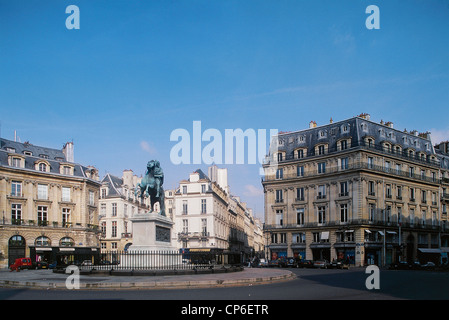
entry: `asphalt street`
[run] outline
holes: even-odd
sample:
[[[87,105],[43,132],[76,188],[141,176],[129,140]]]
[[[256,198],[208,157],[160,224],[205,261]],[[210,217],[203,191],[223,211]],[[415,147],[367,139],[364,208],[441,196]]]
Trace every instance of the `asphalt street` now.
[[[400,299],[423,300],[449,300],[449,273],[445,272],[405,270],[380,270],[379,289],[367,289],[366,280],[369,275],[364,268],[353,268],[349,270],[291,269],[257,269],[245,268],[244,272],[237,272],[228,274],[148,277],[127,277],[85,276],[80,280],[85,283],[108,283],[115,282],[115,286],[105,287],[100,290],[90,290],[85,287],[79,290],[57,289],[51,286],[43,288],[19,287],[9,286],[0,288],[0,300],[6,300],[79,300],[99,299],[150,300],[396,300]],[[24,284],[39,280],[51,283],[63,279],[65,275],[55,275],[49,270],[40,270],[32,271],[24,270],[20,273],[0,273],[0,280],[6,276],[21,277]],[[158,287],[136,287],[141,281],[159,282]],[[134,286],[123,286],[123,283],[133,283]],[[227,277],[229,284],[224,285]]]

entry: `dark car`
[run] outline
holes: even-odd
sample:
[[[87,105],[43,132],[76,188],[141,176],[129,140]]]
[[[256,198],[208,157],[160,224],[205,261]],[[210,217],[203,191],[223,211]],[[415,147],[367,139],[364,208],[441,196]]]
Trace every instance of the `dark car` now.
[[[411,267],[407,262],[403,261],[398,261],[400,262],[393,263],[389,265],[389,269],[396,270],[409,270]]]
[[[303,260],[303,259],[298,261],[297,266],[299,268],[313,268],[313,262],[310,260]]]
[[[334,269],[343,269],[343,262],[340,260],[333,260],[329,265],[328,267]]]
[[[421,265],[421,269],[428,270],[434,270],[436,267],[435,263],[431,262],[427,262],[427,263]]]
[[[43,261],[38,261],[33,264],[36,270],[37,269],[47,269],[49,268],[49,264],[47,262]]]
[[[286,267],[295,268],[297,267],[298,263],[298,259],[297,259],[293,257],[288,257],[286,260]]]

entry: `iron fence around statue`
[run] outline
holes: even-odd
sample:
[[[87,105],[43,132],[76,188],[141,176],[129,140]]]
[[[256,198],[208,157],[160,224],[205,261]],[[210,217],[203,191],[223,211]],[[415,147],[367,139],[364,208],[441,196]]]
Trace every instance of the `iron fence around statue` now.
[[[213,268],[217,266],[236,265],[241,265],[241,255],[237,253],[209,252],[203,251],[194,252],[166,251],[108,251],[90,256],[73,254],[58,257],[57,268],[64,268],[70,265],[76,265],[83,269],[108,270],[192,270],[202,268]]]

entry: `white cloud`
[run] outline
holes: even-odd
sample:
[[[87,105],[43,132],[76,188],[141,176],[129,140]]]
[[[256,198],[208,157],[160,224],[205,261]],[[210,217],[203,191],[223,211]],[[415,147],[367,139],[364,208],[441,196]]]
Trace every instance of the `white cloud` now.
[[[140,146],[142,150],[147,152],[151,155],[153,155],[157,154],[157,152],[156,148],[146,141],[141,141],[140,144]]]
[[[261,188],[259,188],[253,185],[245,185],[245,188],[244,195],[248,197],[254,197],[263,196],[263,189]]]
[[[432,144],[437,144],[443,141],[448,141],[449,139],[449,129],[432,129],[430,130],[431,134],[431,138]]]

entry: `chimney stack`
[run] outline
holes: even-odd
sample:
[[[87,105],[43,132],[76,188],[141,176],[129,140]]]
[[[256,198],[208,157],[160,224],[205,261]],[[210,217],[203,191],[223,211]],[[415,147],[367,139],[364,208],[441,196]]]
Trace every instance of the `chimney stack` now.
[[[66,161],[69,162],[73,163],[74,161],[74,147],[73,142],[68,142],[64,145],[63,150],[62,150],[66,158]]]

